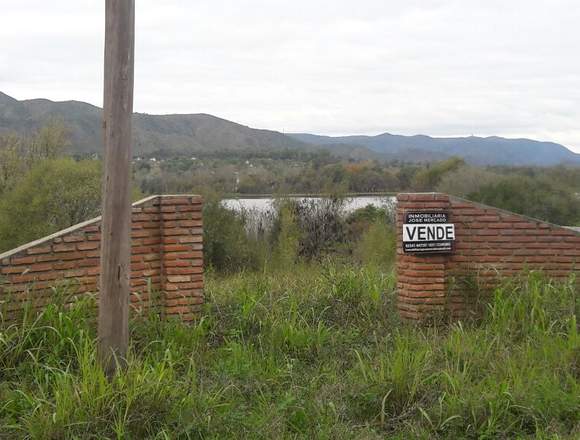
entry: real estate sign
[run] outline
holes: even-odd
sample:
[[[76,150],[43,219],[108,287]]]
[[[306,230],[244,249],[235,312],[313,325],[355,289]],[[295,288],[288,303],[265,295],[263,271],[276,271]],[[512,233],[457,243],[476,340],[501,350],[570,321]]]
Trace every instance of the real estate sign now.
[[[455,229],[454,224],[449,222],[449,217],[447,212],[426,212],[409,212],[405,214],[405,221],[403,225],[403,251],[407,253],[448,253],[452,251],[452,245],[455,238]]]

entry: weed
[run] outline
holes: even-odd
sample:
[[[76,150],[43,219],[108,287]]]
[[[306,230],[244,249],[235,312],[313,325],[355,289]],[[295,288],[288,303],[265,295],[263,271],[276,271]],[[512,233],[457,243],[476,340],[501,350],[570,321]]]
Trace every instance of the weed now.
[[[3,319],[0,329],[0,439],[149,438],[153,439],[224,438],[319,438],[324,439],[377,438],[474,438],[578,438],[580,432],[580,345],[576,282],[552,282],[536,272],[500,284],[494,291],[481,319],[439,327],[413,327],[399,323],[394,312],[394,275],[373,266],[358,267],[327,261],[321,263],[299,264],[285,270],[239,273],[207,280],[207,302],[201,319],[190,325],[163,320],[155,313],[136,315],[131,323],[132,341],[125,372],[108,381],[97,363],[93,300],[74,302],[58,300],[44,308],[40,315],[26,314],[15,324]],[[66,300],[66,292],[59,286],[53,293]]]

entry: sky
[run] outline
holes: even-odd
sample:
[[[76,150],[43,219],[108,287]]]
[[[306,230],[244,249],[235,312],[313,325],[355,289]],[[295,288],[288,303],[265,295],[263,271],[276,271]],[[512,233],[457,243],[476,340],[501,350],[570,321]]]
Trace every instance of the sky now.
[[[333,135],[390,133],[441,136],[496,135],[554,141],[580,153],[580,2],[576,0],[291,0],[136,0],[135,111],[150,113],[207,113],[257,128]],[[56,100],[79,100],[102,106],[104,26],[104,0],[3,0],[0,31],[0,90],[18,99],[45,98]]]

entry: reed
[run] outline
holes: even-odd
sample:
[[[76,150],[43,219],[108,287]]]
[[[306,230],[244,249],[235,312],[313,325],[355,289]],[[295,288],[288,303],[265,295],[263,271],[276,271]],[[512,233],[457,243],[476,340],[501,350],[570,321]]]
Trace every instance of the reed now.
[[[534,272],[500,285],[493,293],[482,320],[437,327],[418,327],[400,323],[395,312],[394,276],[373,266],[359,267],[328,261],[319,264],[297,265],[288,270],[252,272],[210,278],[207,283],[207,304],[202,318],[192,325],[161,321],[154,316],[136,318],[131,322],[132,342],[126,370],[108,382],[95,359],[94,305],[89,298],[70,307],[57,300],[37,316],[27,315],[19,324],[3,324],[0,331],[0,438],[61,439],[119,438],[128,439],[247,438],[398,439],[421,438],[578,438],[580,434],[580,337],[578,333],[578,293],[575,282],[555,283]]]

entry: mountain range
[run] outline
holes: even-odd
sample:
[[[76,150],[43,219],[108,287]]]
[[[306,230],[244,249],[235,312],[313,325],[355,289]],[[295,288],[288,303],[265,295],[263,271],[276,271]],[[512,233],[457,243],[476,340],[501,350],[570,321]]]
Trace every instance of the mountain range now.
[[[152,156],[190,155],[220,152],[267,153],[289,150],[314,151],[323,149],[340,156],[361,159],[396,160],[408,162],[426,162],[440,160],[455,156],[464,158],[467,162],[478,165],[528,165],[545,166],[561,164],[580,165],[580,155],[557,143],[536,141],[529,139],[509,139],[495,136],[487,137],[471,137],[437,138],[423,135],[407,136],[385,133],[374,136],[343,136],[335,137],[301,133],[284,134],[276,131],[256,129],[207,114],[179,114],[153,115],[142,113],[134,113],[134,156]],[[83,154],[100,153],[102,149],[101,128],[102,109],[87,103],[76,101],[55,102],[45,99],[18,100],[0,92],[0,132],[33,133],[50,119],[62,120],[70,132],[72,153]]]

